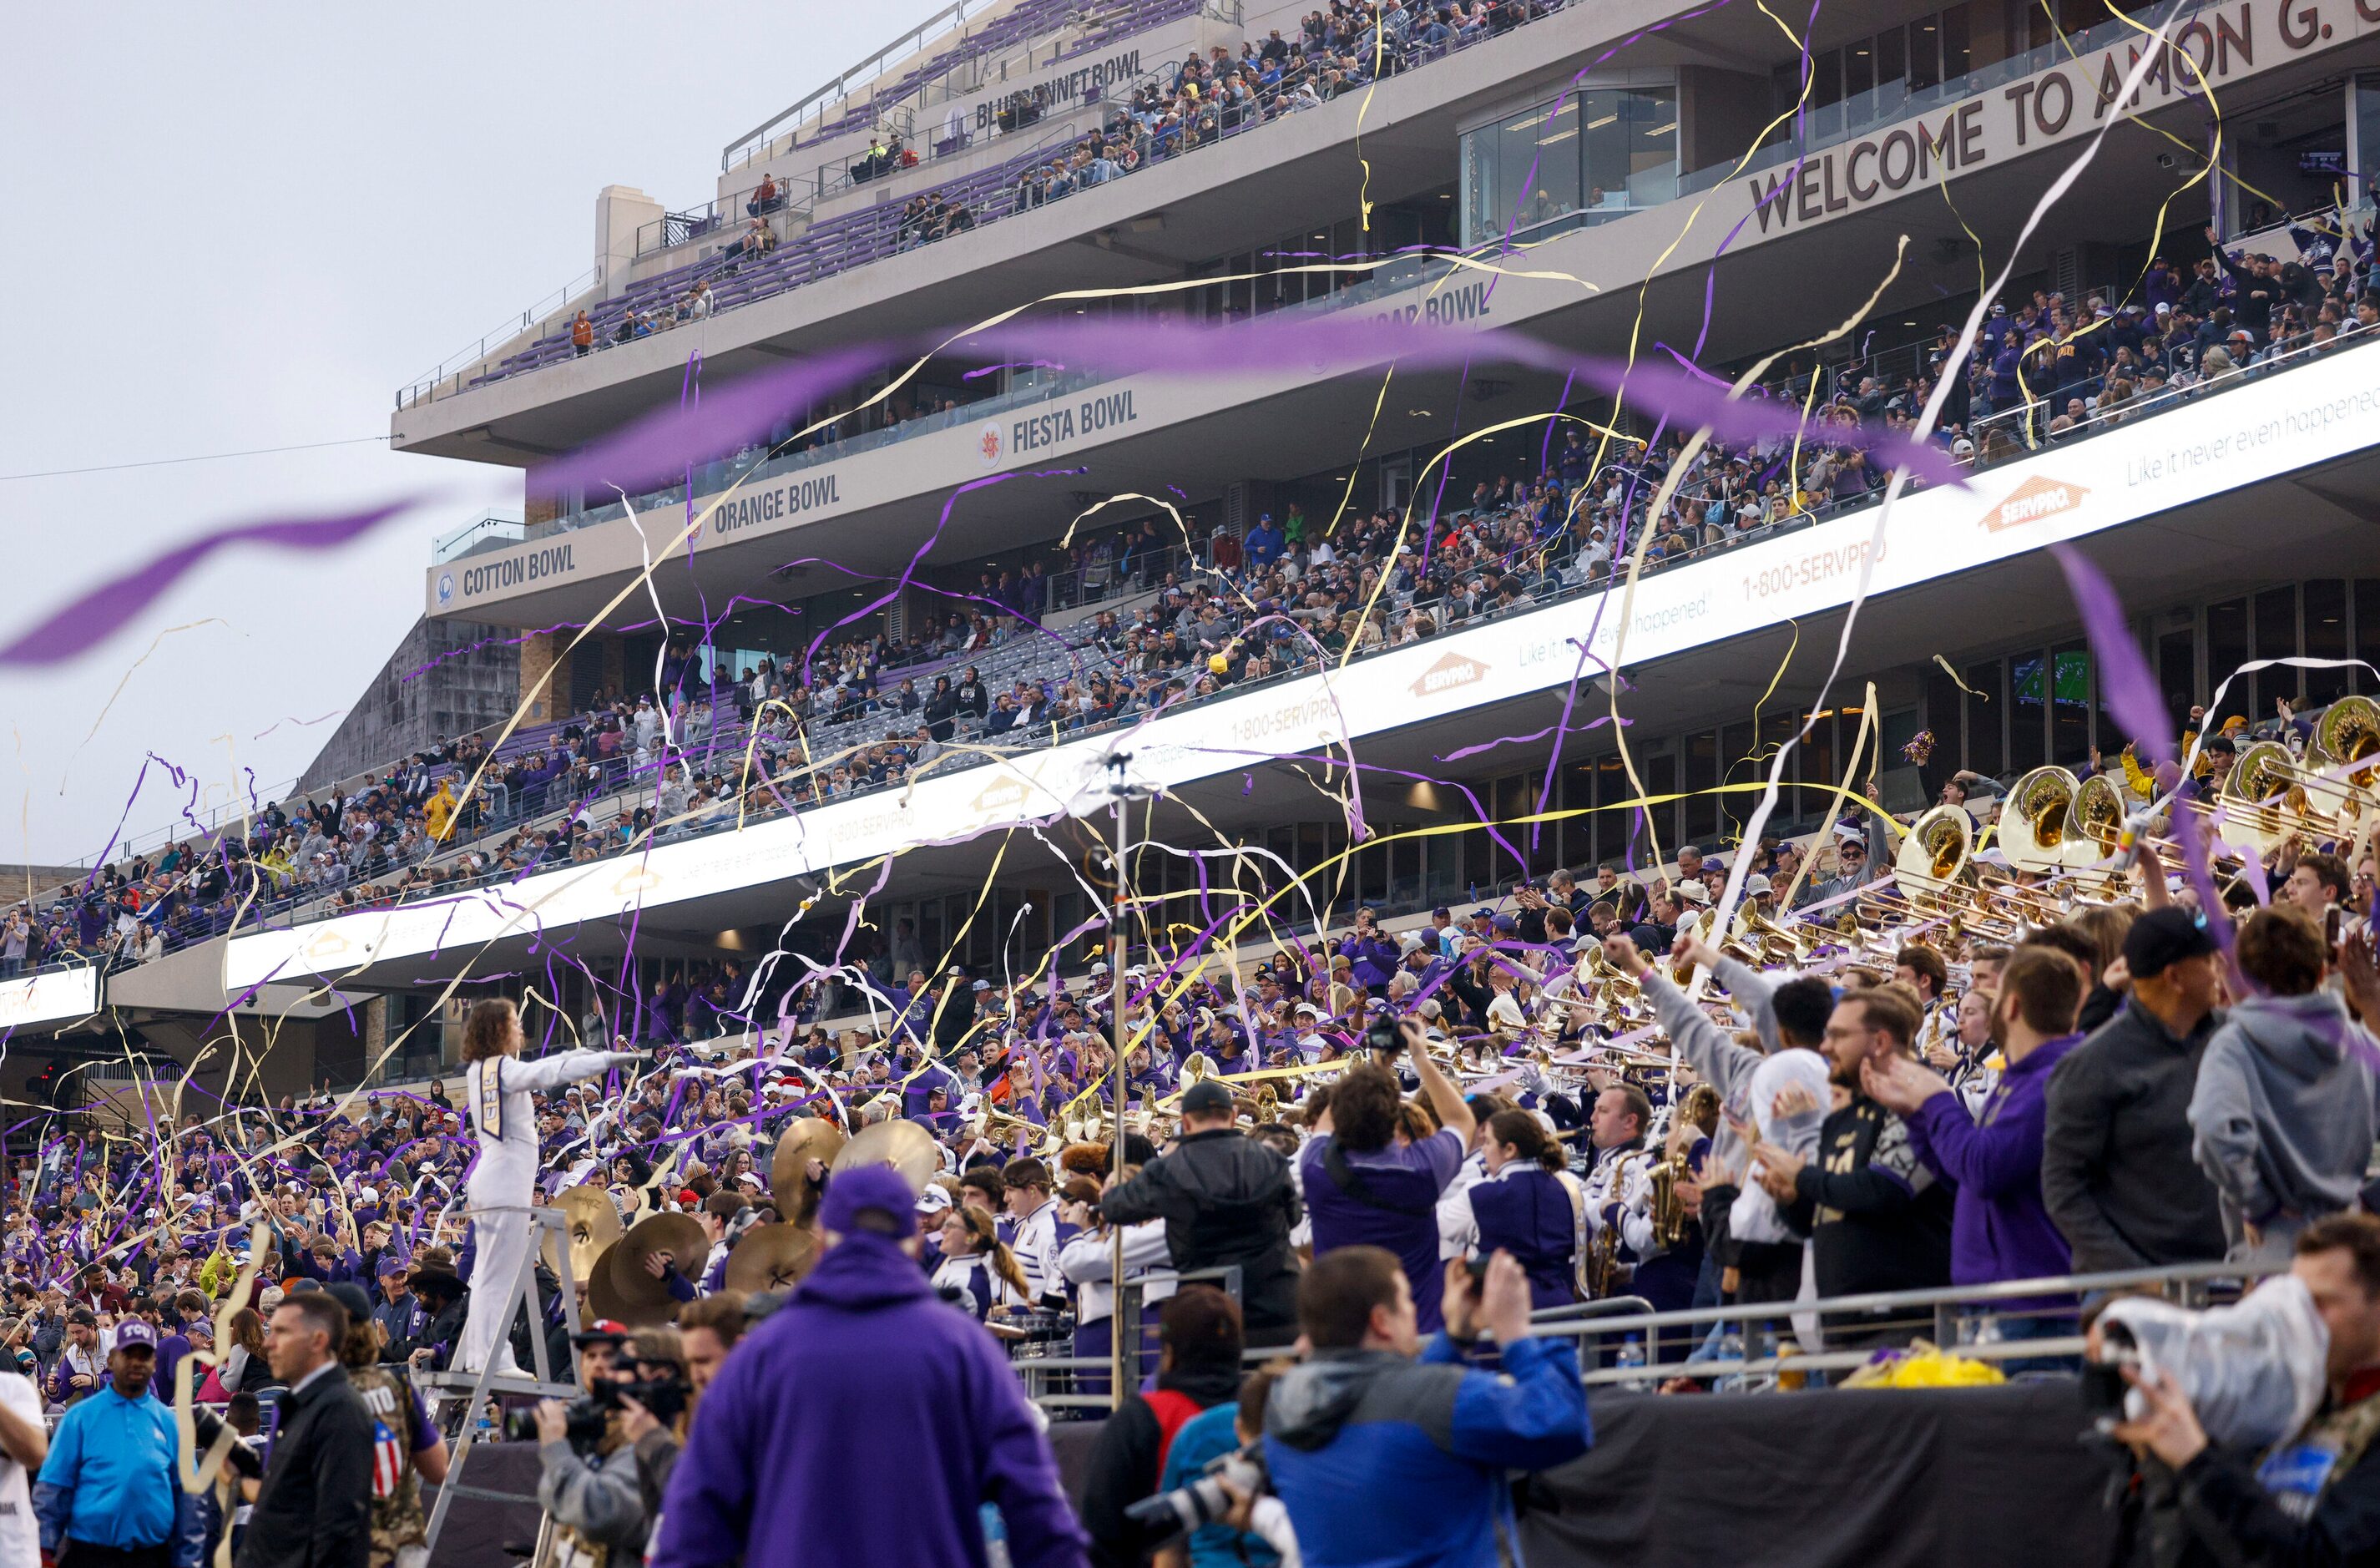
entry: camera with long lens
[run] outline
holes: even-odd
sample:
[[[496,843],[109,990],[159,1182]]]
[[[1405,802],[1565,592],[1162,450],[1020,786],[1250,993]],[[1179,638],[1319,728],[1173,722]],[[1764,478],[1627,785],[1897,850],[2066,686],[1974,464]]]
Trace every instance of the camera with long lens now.
[[[601,1380],[587,1393],[565,1406],[565,1440],[574,1449],[591,1450],[602,1441],[612,1414],[625,1411],[623,1396],[639,1403],[663,1426],[674,1422],[685,1410],[691,1394],[691,1383],[678,1377],[643,1381]],[[504,1423],[504,1437],[509,1440],[538,1441],[534,1409],[508,1411]]]
[[[1250,1496],[1262,1496],[1269,1492],[1269,1478],[1258,1448],[1254,1445],[1220,1455],[1184,1487],[1126,1505],[1127,1517],[1165,1539],[1220,1522],[1233,1507],[1234,1500],[1225,1483]]]
[[[2300,1429],[2325,1393],[2328,1332],[2303,1282],[2285,1273],[2274,1277],[2236,1304],[2196,1312],[2151,1297],[2121,1297],[2108,1304],[2097,1322],[2097,1348],[2085,1363],[2080,1389],[2086,1411],[2100,1430],[2146,1414],[2146,1401],[2123,1378],[2127,1367],[2142,1378],[2171,1385],[2189,1400],[2203,1428],[2213,1440],[2227,1447],[2265,1448]]]
[[[1373,1019],[1366,1029],[1363,1044],[1366,1050],[1379,1055],[1392,1055],[1403,1051],[1405,1040],[1399,1020],[1383,1015]]]
[[[590,1395],[577,1399],[565,1407],[565,1440],[576,1452],[591,1452],[603,1440],[609,1411]],[[511,1409],[504,1415],[503,1431],[505,1440],[535,1443],[540,1440],[534,1407]]]

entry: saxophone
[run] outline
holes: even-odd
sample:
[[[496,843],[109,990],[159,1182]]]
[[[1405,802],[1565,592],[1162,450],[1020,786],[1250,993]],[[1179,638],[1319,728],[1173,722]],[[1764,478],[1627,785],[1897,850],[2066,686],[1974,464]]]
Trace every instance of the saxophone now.
[[[1651,1227],[1657,1243],[1664,1251],[1681,1246],[1699,1217],[1686,1209],[1677,1192],[1680,1184],[1691,1178],[1691,1140],[1681,1140],[1666,1159],[1659,1161],[1648,1176]],[[1678,1123],[1697,1128],[1704,1136],[1711,1136],[1718,1119],[1719,1099],[1714,1088],[1704,1082],[1690,1088],[1677,1114]]]

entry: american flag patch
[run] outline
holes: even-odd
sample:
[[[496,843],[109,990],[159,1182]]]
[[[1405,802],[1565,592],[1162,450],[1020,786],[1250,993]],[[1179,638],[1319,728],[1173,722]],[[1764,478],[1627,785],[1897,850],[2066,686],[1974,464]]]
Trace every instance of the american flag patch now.
[[[394,1495],[403,1476],[405,1452],[398,1438],[384,1422],[375,1420],[373,1427],[373,1493],[376,1498],[385,1499]]]

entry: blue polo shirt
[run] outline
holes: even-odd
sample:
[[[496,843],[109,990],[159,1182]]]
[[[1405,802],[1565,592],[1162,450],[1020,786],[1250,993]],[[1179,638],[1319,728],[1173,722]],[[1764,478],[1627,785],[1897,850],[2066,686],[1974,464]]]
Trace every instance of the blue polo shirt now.
[[[150,1393],[128,1400],[111,1385],[67,1409],[54,1435],[38,1480],[67,1494],[66,1534],[74,1539],[119,1550],[152,1547],[168,1541],[176,1520],[176,1435],[171,1408]]]

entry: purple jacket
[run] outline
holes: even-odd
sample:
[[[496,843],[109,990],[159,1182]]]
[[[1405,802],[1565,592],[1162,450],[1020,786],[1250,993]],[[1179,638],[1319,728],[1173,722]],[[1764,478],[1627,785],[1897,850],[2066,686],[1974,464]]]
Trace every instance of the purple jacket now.
[[[1350,960],[1354,982],[1364,988],[1385,988],[1401,961],[1402,954],[1395,943],[1378,937],[1368,942],[1351,935],[1339,944],[1338,954]]]
[[[1983,1106],[1979,1121],[1971,1121],[1958,1095],[1946,1091],[1931,1097],[1907,1123],[1914,1151],[1928,1168],[1956,1187],[1951,1249],[1951,1280],[1961,1285],[2061,1275],[2070,1270],[2070,1247],[2049,1216],[2041,1187],[2046,1088],[2051,1069],[2085,1037],[2078,1034],[2046,1042],[2022,1060],[2009,1066]]]
[[[1081,1568],[1087,1541],[1063,1496],[1050,1447],[999,1345],[970,1315],[941,1301],[917,1263],[885,1240],[861,1234],[831,1247],[786,1305],[740,1342],[707,1391],[668,1487],[650,1562],[659,1568],[710,1568],[733,1562],[894,1562],[924,1568],[985,1568],[980,1503],[999,1505],[1016,1568]]]

